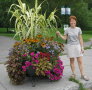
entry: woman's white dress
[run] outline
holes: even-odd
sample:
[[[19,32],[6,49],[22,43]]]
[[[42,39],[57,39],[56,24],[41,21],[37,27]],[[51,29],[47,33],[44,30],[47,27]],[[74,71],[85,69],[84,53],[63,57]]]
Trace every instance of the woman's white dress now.
[[[83,56],[82,51],[81,53],[81,48],[79,39],[79,35],[83,33],[82,32],[80,28],[78,27],[73,28],[69,27],[69,28],[65,30],[64,35],[67,35],[68,39],[67,37],[67,46],[66,44],[67,48],[66,52],[67,50],[67,55],[69,58],[73,58]]]

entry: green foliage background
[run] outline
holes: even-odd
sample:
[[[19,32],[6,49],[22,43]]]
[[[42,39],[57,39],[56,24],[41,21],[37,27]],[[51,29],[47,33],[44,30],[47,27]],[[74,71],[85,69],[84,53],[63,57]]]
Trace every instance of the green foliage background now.
[[[71,8],[71,15],[76,15],[76,16],[78,19],[78,27],[79,25],[82,29],[91,30],[92,28],[92,17],[91,19],[92,15],[92,0],[46,0],[45,1],[44,3],[42,6],[42,11],[40,12],[44,13],[46,10],[48,15],[50,15],[48,14],[56,8],[57,9],[57,13],[56,14],[59,18],[60,19],[56,21],[58,21],[58,27],[62,27],[63,23],[67,22],[68,24],[68,17],[70,16],[66,16],[66,17],[67,18],[65,22],[65,16],[62,16],[61,13],[61,7],[66,5],[67,6]],[[11,15],[9,13],[7,16],[7,12],[9,8],[12,3],[17,3],[17,0],[0,0],[0,27],[14,27],[14,18],[10,24],[9,21]],[[26,3],[27,3],[27,6],[28,4],[30,8],[33,7],[34,7],[34,1],[36,0],[21,0]],[[40,1],[38,2],[40,3],[45,0],[38,0]]]

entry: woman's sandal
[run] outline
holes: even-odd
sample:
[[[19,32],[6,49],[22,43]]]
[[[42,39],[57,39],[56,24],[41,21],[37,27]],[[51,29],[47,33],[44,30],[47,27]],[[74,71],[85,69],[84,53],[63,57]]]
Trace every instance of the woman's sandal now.
[[[69,77],[72,78],[76,78],[76,76],[77,75],[73,74]]]
[[[86,75],[82,75],[81,78],[82,79],[86,80],[84,81],[89,81],[89,79]]]

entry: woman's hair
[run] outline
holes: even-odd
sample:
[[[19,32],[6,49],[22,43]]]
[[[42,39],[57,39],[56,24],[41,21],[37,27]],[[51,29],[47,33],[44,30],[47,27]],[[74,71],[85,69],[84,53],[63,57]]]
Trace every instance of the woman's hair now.
[[[77,20],[76,16],[71,16],[70,15],[69,20],[74,19],[76,22]]]

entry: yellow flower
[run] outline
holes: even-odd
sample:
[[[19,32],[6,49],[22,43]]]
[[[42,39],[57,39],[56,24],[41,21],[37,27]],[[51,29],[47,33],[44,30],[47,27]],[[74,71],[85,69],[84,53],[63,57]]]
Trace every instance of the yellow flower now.
[[[31,42],[31,39],[24,39],[23,41],[27,43]]]
[[[55,38],[53,37],[49,37],[51,38],[45,38],[45,40],[50,41],[51,41]]]
[[[39,40],[37,39],[24,39],[23,41],[27,43],[32,43],[30,42],[36,43],[34,42],[39,42]]]
[[[54,38],[55,37],[52,37],[48,40],[52,41]]]
[[[38,38],[41,38],[43,36],[41,35],[37,35]]]
[[[15,42],[14,47],[20,45],[22,43],[19,42]]]
[[[34,39],[30,41],[36,43],[40,41],[38,39]]]
[[[49,41],[49,38],[45,38],[45,40]]]
[[[46,44],[44,43],[41,44],[42,47],[46,47]]]

